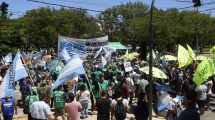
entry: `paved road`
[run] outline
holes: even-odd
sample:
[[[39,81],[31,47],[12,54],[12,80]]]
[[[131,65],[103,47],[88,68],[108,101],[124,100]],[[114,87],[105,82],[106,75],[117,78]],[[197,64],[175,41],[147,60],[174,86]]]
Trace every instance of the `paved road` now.
[[[201,120],[213,120],[215,117],[215,113],[214,115],[215,111],[215,107],[212,108],[214,109],[212,113],[212,111],[206,111],[204,115],[201,117]],[[19,107],[18,108],[18,114],[14,116],[14,119],[17,120],[27,120],[27,115],[23,114],[23,109]],[[21,95],[20,91],[19,93],[19,88],[17,87],[15,91],[15,97],[18,101],[20,101]],[[96,120],[97,115],[96,117],[96,115],[91,116],[90,114],[89,117],[86,119],[82,119],[85,120]],[[127,114],[127,116],[126,120],[130,120],[130,118],[134,117],[133,114]],[[153,120],[164,120],[164,118],[162,117],[157,118],[153,117]],[[165,116],[165,112],[163,112],[160,114]],[[61,120],[60,116],[58,119]],[[214,99],[214,103],[215,105],[215,101]],[[153,115],[154,116],[155,116],[154,112]],[[19,103],[21,102],[19,102],[17,102]]]

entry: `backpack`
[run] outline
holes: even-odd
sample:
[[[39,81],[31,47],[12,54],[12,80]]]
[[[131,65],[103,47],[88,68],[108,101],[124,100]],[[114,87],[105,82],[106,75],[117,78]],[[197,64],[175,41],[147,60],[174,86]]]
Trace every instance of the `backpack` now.
[[[178,119],[179,116],[182,110],[180,105],[178,104],[176,104],[174,108],[172,113],[173,117],[173,118]]]
[[[115,107],[115,116],[116,120],[124,120],[126,117],[126,113],[123,102],[122,103],[123,99],[120,100],[117,100],[117,103]]]
[[[132,111],[134,115],[136,120],[147,120],[149,116],[148,105],[148,103],[144,101],[141,101],[136,104],[138,105],[134,107]]]

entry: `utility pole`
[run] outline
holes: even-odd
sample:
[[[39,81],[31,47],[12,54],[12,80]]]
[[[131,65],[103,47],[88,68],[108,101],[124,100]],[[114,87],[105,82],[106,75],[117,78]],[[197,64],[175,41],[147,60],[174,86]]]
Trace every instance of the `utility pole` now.
[[[193,0],[194,5],[193,6],[197,8],[196,11],[195,25],[195,29],[196,41],[196,55],[198,55],[198,52],[199,48],[198,50],[199,46],[198,48],[199,44],[198,46],[199,38],[198,25],[198,7],[201,6],[201,0]]]
[[[152,58],[153,42],[153,12],[155,0],[152,0],[150,14],[150,38],[149,45],[150,43],[149,48],[150,52],[149,63],[149,120],[152,120],[152,94],[153,96],[152,91],[153,91],[152,87],[154,83],[153,82],[153,77],[152,70],[153,64],[152,59],[154,58]]]

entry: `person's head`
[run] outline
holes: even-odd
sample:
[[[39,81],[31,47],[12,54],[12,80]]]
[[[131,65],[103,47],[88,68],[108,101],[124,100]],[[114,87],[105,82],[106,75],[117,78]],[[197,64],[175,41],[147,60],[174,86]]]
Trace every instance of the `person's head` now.
[[[75,95],[73,93],[69,93],[68,95],[70,100],[70,102],[74,101]]]
[[[138,96],[138,100],[143,100],[145,98],[145,94],[142,90],[141,92],[139,92]]]
[[[122,91],[120,89],[116,89],[115,93],[117,97],[118,98],[122,97]]]
[[[212,89],[213,83],[212,81],[209,81],[205,84],[207,85],[207,89],[210,90]]]
[[[44,93],[39,93],[39,101],[43,101],[45,98],[46,97]]]
[[[130,76],[129,72],[124,73],[126,74],[126,77],[130,77]]]
[[[106,91],[102,91],[101,96],[106,98],[107,96],[107,92]]]
[[[116,76],[113,76],[112,80],[113,82],[116,81]]]
[[[100,81],[103,82],[104,82],[105,78],[104,80],[104,76],[100,76]]]
[[[63,91],[63,86],[61,84],[58,88],[58,91]]]
[[[86,90],[86,88],[85,84],[82,84],[80,87],[81,92],[82,91]]]
[[[196,103],[198,95],[196,91],[194,90],[190,90],[186,93],[185,98],[185,106],[188,108],[195,108],[196,107]]]
[[[170,95],[170,97],[175,98],[176,98],[177,94],[175,91],[170,91],[168,92]]]

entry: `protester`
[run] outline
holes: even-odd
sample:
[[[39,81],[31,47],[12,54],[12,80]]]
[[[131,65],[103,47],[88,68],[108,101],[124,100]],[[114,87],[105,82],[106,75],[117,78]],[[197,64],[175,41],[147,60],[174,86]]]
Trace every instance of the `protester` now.
[[[17,104],[15,98],[11,97],[4,97],[6,98],[2,98],[0,104],[1,109],[4,120],[12,120],[13,119],[14,111],[16,115],[17,114],[18,114]]]
[[[153,109],[156,115],[155,117],[157,117],[155,118],[159,117],[158,108],[158,102],[160,98],[160,92],[157,90],[155,82],[152,86],[153,86],[152,89],[152,97]],[[146,89],[147,97],[149,102],[149,96],[150,92],[149,87],[150,84],[148,84],[145,89]]]
[[[114,116],[116,120],[124,120],[126,117],[126,112],[130,111],[129,110],[129,106],[128,101],[129,100],[122,98],[122,93],[120,89],[117,89],[116,92],[117,98],[112,100],[111,103],[111,120],[113,120],[113,118]]]
[[[63,120],[65,120],[65,113],[64,108],[67,97],[66,99],[66,94],[67,93],[63,92],[63,86],[59,86],[57,90],[57,91],[54,92],[54,105],[55,113],[54,114],[55,120],[57,120],[59,114],[61,116]]]
[[[191,90],[187,92],[185,98],[185,103],[186,109],[181,112],[179,116],[179,119],[177,120],[200,120],[200,116],[196,109],[196,104],[198,95],[196,91],[192,90]]]
[[[76,97],[77,101],[81,101],[80,102],[82,106],[82,111],[81,112],[82,118],[88,118],[88,102],[90,95],[90,93],[87,89],[86,91],[86,87],[83,83],[80,87],[80,90],[77,92]]]
[[[104,91],[102,91],[102,98],[101,98],[96,101],[96,105],[98,113],[97,116],[97,120],[110,120],[110,106],[111,102],[108,98],[107,100],[107,93]]]
[[[176,99],[177,93],[174,91],[169,91],[170,97],[172,97],[172,101],[171,99],[168,103],[167,110],[168,110],[166,115],[166,119],[169,120],[177,120],[179,115],[182,108],[181,107],[181,102],[177,97]]]
[[[146,75],[144,74],[145,75],[141,75],[141,78],[139,86],[140,84],[140,91],[145,92],[145,87],[149,84],[147,80],[146,79]]]
[[[27,111],[28,116],[28,120],[33,120],[32,116],[31,115],[32,110],[31,112],[32,108],[32,103],[38,100],[37,93],[36,91],[32,91],[31,93],[33,94],[28,95],[26,98],[26,106],[23,111],[26,109]]]
[[[207,93],[206,106],[206,110],[210,109],[211,111],[210,105],[210,101],[212,94],[212,90],[211,90],[213,86],[213,82],[212,81],[208,81],[206,84],[207,88]]]
[[[82,107],[80,103],[80,102],[75,101],[75,95],[73,93],[69,93],[68,95],[70,100],[69,102],[65,104],[65,113],[67,113],[67,120],[80,120],[80,117],[78,112],[81,112],[82,111]]]
[[[200,86],[196,88],[196,90],[198,94],[197,102],[199,109],[200,115],[203,115],[205,110],[206,101],[207,97],[207,87],[203,84],[201,85]]]
[[[45,96],[45,94],[41,93],[39,93],[39,100],[32,103],[31,114],[31,115],[33,119],[34,120],[48,120],[46,119],[50,120],[52,119],[51,114],[51,110],[48,104],[44,102]]]
[[[132,105],[132,101],[134,94],[133,96],[134,92],[134,86],[133,88],[134,84],[132,78],[130,77],[130,73],[127,72],[126,75],[126,83],[128,84],[129,92],[129,105]]]
[[[149,107],[148,103],[143,99],[145,99],[145,95],[143,91],[140,91],[138,97],[137,105],[133,108],[133,113],[135,117],[136,120],[148,120],[149,114]]]

